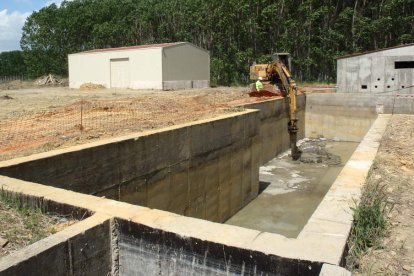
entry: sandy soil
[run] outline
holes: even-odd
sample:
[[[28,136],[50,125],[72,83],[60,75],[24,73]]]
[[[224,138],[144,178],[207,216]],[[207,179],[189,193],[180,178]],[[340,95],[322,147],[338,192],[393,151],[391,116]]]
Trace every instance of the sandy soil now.
[[[361,260],[361,266],[360,271],[355,275],[413,275],[414,269],[414,237],[413,233],[414,225],[414,136],[414,115],[394,115],[391,120],[384,136],[378,153],[375,160],[375,166],[368,181],[378,183],[383,186],[390,201],[394,206],[389,216],[390,229],[386,238],[382,240],[378,249],[370,250]]]
[[[0,160],[6,160],[12,158],[88,142],[108,137],[117,136],[148,129],[159,128],[216,116],[223,113],[237,111],[233,107],[241,104],[254,102],[267,99],[249,97],[247,88],[226,87],[175,91],[138,91],[121,89],[75,90],[63,87],[35,88],[15,90],[0,90]]]

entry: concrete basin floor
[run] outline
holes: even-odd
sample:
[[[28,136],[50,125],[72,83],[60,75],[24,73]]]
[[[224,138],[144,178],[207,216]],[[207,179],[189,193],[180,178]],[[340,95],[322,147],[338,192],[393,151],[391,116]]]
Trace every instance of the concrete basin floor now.
[[[308,148],[313,146],[311,143],[322,144],[327,153],[340,157],[340,163],[336,165],[326,164],[330,162],[314,163],[307,163],[291,160],[290,156],[288,151],[278,156],[260,168],[260,180],[261,192],[259,196],[228,220],[225,223],[261,231],[280,234],[289,238],[296,238],[307,222],[356,148],[359,144],[355,142],[349,142],[327,141],[322,139],[312,140],[306,139],[301,141],[301,148]]]

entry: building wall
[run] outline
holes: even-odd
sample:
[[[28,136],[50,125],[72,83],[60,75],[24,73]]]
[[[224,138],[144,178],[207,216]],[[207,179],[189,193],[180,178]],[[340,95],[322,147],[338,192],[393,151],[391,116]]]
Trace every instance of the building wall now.
[[[414,68],[404,69],[395,69],[395,62],[400,61],[414,61],[414,45],[403,47],[362,55],[340,59],[337,62],[337,83],[338,87],[337,91],[341,93],[381,93],[392,92],[408,94],[414,93]]]
[[[149,49],[131,50],[89,53],[83,53],[69,55],[69,88],[78,88],[85,83],[89,83],[100,84],[108,88],[111,88],[111,59],[129,59],[129,75],[130,85],[125,88],[140,89],[162,89],[162,65],[161,54],[162,48],[153,48]]]
[[[120,87],[120,83],[128,83],[130,84],[122,87],[134,89],[161,89],[168,90],[173,89],[194,88],[209,87],[210,83],[210,57],[208,52],[189,43],[181,43],[174,46],[159,48],[134,49],[119,51],[98,52],[92,53],[81,53],[69,55],[69,88],[78,88],[85,83],[89,83],[100,84],[108,88],[115,87]],[[111,71],[111,60],[122,60],[126,63],[122,66],[117,62],[117,69],[122,68],[122,72],[118,72]],[[116,82],[116,84],[111,84],[111,74],[122,76],[122,80]],[[129,72],[128,76],[125,76],[125,72]]]
[[[187,43],[183,43],[175,46],[163,48],[163,75],[164,89],[167,90],[171,89],[194,88],[209,87],[210,83],[210,56],[208,52],[204,50]]]

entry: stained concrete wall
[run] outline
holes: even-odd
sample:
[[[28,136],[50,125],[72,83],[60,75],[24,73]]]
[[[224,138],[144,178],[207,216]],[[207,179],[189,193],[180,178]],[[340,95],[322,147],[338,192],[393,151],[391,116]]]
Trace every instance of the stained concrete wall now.
[[[391,92],[406,93],[410,94],[414,93],[414,68],[396,69],[395,62],[404,61],[414,61],[414,44],[392,49],[387,49],[380,51],[360,55],[341,58],[337,60],[337,83],[338,87],[337,91],[340,93],[376,93]]]
[[[322,265],[321,263],[303,260],[286,259],[273,255],[269,255],[259,251],[233,247],[207,240],[203,240],[191,237],[183,237],[179,235],[124,220],[116,220],[119,227],[119,269],[120,275],[318,275]]]
[[[260,164],[262,165],[273,159],[277,155],[289,149],[290,145],[289,135],[287,126],[289,119],[288,106],[289,104],[288,99],[274,99],[258,103],[244,105],[245,108],[260,110],[260,141],[261,147]],[[297,114],[299,131],[298,134],[298,139],[304,138],[305,132],[305,113],[306,99],[305,95],[299,95],[297,98]]]
[[[46,153],[0,163],[0,175],[4,175],[88,194],[92,194],[157,209],[166,210],[179,214],[215,221],[223,222],[258,195],[259,178],[258,174],[260,154],[259,125],[259,111],[245,111],[237,114],[224,115],[217,118],[160,130],[147,132]]]
[[[64,230],[54,235],[33,244],[13,254],[0,258],[0,275],[4,276],[21,275],[109,275],[112,268],[112,258],[109,217],[101,215],[95,215]]]

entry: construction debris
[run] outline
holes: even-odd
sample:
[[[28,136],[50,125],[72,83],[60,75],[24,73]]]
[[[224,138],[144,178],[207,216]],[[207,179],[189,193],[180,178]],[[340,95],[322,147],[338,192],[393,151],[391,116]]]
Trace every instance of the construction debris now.
[[[43,76],[37,79],[35,82],[38,85],[61,85],[62,83],[62,81],[58,79],[53,75],[52,74],[48,74],[48,75]]]
[[[97,89],[101,89],[105,88],[104,86],[100,84],[89,83],[85,83],[80,86],[80,89],[90,90]]]

